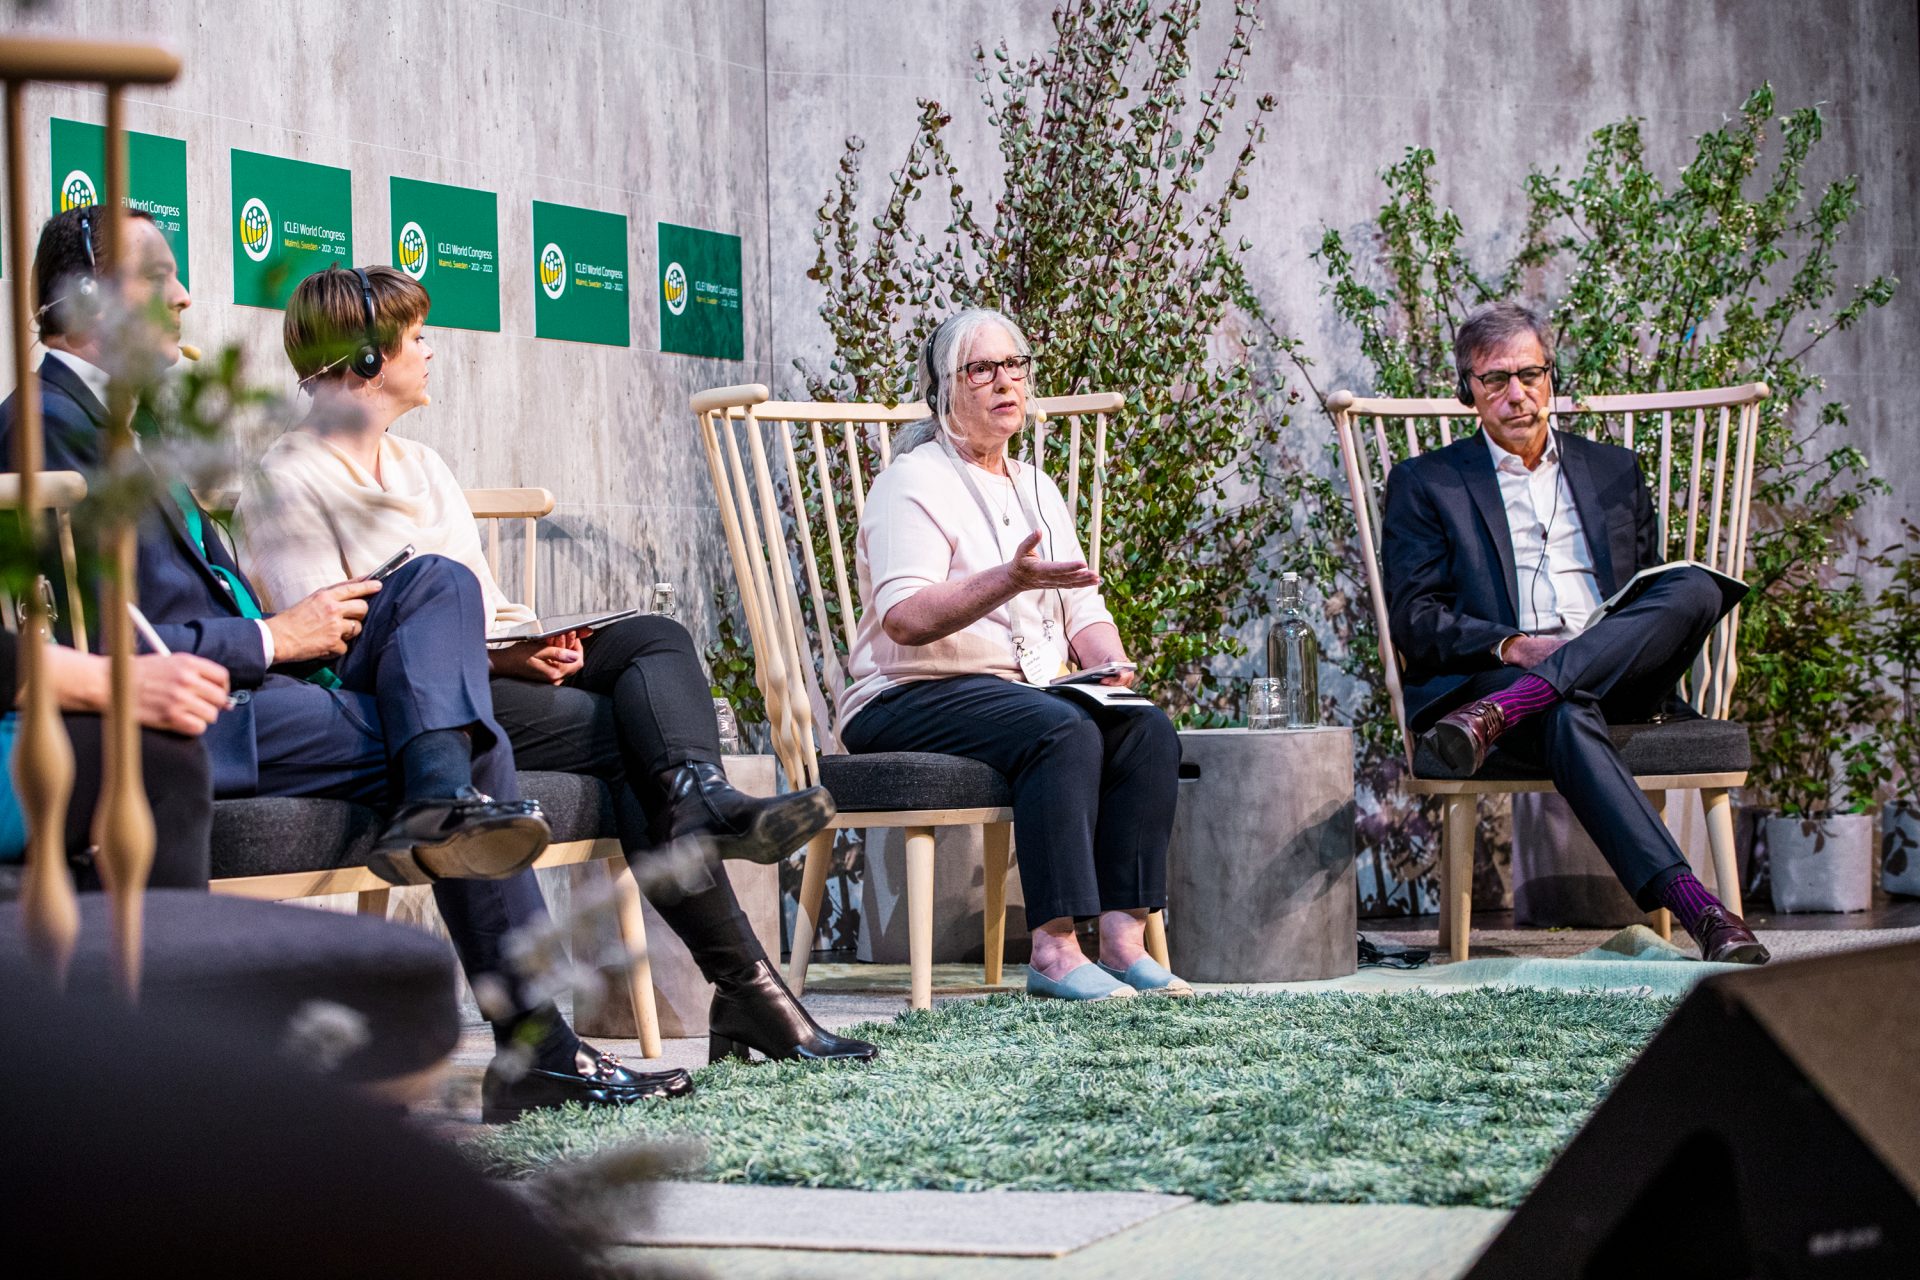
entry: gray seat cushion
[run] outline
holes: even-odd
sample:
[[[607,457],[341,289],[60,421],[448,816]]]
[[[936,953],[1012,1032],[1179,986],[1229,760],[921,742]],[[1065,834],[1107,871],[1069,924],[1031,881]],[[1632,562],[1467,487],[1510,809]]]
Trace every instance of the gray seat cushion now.
[[[369,807],[333,799],[264,797],[218,801],[214,806],[211,873],[214,879],[324,870],[362,865],[384,822],[384,818]],[[587,775],[522,770],[519,781],[523,797],[540,801],[557,843],[615,834],[612,799],[605,782]]]
[[[140,1006],[143,1015],[168,1019],[273,1050],[287,1045],[296,1020],[315,1018],[315,1001],[351,1009],[366,1040],[339,1060],[335,1073],[352,1080],[390,1079],[432,1067],[455,1048],[459,1033],[453,953],[443,940],[416,928],[349,914],[313,911],[189,890],[150,890],[144,895],[143,970]],[[104,893],[81,894],[81,923],[67,983],[71,993],[107,994],[112,990],[110,903]],[[18,910],[0,911],[0,954],[17,955],[26,950]]]
[[[1007,780],[988,764],[965,757],[921,752],[879,752],[867,754],[823,756],[820,760],[821,780],[841,812],[867,812],[880,810],[1008,807],[1013,802]]]
[[[1609,725],[1609,736],[1629,770],[1637,776],[1713,772],[1743,772],[1751,768],[1751,750],[1747,726],[1736,722],[1687,717],[1654,724]],[[1449,768],[1423,743],[1416,751],[1413,774],[1420,779],[1545,780],[1548,772],[1523,763],[1496,746],[1479,772],[1471,775]]]

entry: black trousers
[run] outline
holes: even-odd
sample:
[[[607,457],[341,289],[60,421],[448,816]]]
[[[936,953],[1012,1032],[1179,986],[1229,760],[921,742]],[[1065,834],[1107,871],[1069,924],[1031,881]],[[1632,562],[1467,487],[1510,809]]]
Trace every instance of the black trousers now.
[[[1165,905],[1166,859],[1177,796],[1180,747],[1172,724],[1159,708],[1092,708],[1070,697],[984,675],[912,682],[883,694],[842,727],[841,738],[851,752],[920,751],[958,755],[984,761],[1008,778],[1014,800],[1016,848],[1030,929],[1060,917],[1087,918],[1108,910],[1160,909]]]
[[[154,888],[206,888],[209,882],[212,781],[207,753],[201,740],[142,727],[140,734],[142,778],[155,823],[155,849],[147,885]],[[103,785],[103,721],[97,715],[65,714],[63,719],[75,757],[74,787],[68,807],[65,833],[67,850],[81,890],[101,888],[98,871],[87,851],[92,843],[91,826]]]
[[[1477,673],[1445,698],[1421,709],[1411,726],[1422,733],[1450,710],[1508,687],[1527,674],[1539,675],[1558,691],[1562,700],[1510,729],[1499,741],[1499,749],[1547,772],[1626,889],[1645,910],[1660,906],[1660,892],[1690,865],[1612,745],[1607,731],[1609,723],[1639,723],[1677,707],[1671,695],[1723,613],[1721,589],[1703,572],[1689,569],[1665,574],[1635,602],[1584,631],[1530,671],[1512,665]]]
[[[650,615],[619,622],[586,638],[581,670],[558,686],[500,677],[492,681],[494,710],[521,768],[588,774],[605,780],[612,794],[619,837],[627,858],[657,911],[684,941],[710,982],[719,974],[714,966],[722,950],[750,944],[757,957],[759,946],[723,872],[710,866],[705,880],[668,894],[650,884],[646,860],[666,835],[667,801],[656,775],[686,763],[721,761],[718,732],[707,678],[689,633],[672,619]]]

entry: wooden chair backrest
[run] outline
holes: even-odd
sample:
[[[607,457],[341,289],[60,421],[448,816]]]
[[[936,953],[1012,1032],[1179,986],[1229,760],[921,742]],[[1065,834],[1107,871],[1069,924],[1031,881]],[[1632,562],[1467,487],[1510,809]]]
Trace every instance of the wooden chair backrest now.
[[[66,591],[69,627],[74,647],[85,650],[88,646],[84,601],[80,591],[71,512],[87,495],[87,481],[78,471],[39,472],[33,498],[38,508],[53,511]],[[19,473],[0,473],[0,509],[17,510],[21,505],[23,485]],[[18,630],[14,601],[0,593],[0,608],[4,608],[4,625],[8,631]]]
[[[853,552],[870,479],[889,464],[896,430],[928,416],[925,404],[775,402],[764,385],[752,384],[698,392],[692,399],[754,653],[756,682],[764,697],[775,751],[794,787],[818,783],[818,753],[838,751],[836,707],[847,682],[845,662],[859,618]],[[1090,564],[1101,557],[1108,417],[1125,403],[1119,393],[1034,398],[1033,460],[1054,475],[1081,530]]]
[[[1665,559],[1694,559],[1736,577],[1743,577],[1748,541],[1755,446],[1761,403],[1770,393],[1765,383],[1752,383],[1697,391],[1559,398],[1552,405],[1554,428],[1634,448],[1649,476]],[[1394,463],[1478,430],[1478,416],[1457,400],[1364,398],[1338,390],[1325,403],[1335,419],[1343,467],[1352,499],[1388,690],[1409,766],[1413,757],[1398,658],[1389,629],[1386,598],[1379,562],[1386,475]],[[1723,718],[1729,714],[1737,675],[1738,610],[1716,626],[1685,685],[1689,701],[1704,717]]]

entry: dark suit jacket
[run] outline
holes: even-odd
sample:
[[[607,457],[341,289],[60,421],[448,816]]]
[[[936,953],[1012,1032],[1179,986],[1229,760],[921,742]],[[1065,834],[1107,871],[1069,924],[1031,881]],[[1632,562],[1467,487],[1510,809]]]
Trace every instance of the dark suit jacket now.
[[[263,638],[256,622],[243,617],[229,590],[193,541],[175,503],[162,498],[142,519],[138,539],[136,593],[141,608],[172,651],[195,653],[227,668],[238,704],[222,714],[204,737],[218,779],[257,779],[257,750],[250,690],[258,688],[267,675]],[[40,367],[46,470],[96,471],[103,455],[106,409],[77,375],[58,359],[47,358]],[[0,458],[12,459],[16,391],[0,405]],[[202,512],[211,558],[238,575],[238,564],[217,533],[216,523]]]
[[[1499,667],[1493,648],[1506,637],[1519,634],[1516,569],[1510,531],[1493,461],[1480,431],[1443,448],[1399,463],[1388,476],[1381,556],[1392,640],[1401,660],[1409,721],[1450,694],[1475,673]],[[1661,563],[1654,507],[1633,451],[1557,432],[1563,470],[1593,556],[1600,596],[1611,596],[1640,569]]]

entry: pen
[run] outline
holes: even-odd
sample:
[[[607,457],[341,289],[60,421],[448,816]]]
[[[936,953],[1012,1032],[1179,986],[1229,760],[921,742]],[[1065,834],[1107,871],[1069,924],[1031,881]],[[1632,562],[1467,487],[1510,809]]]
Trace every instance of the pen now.
[[[155,655],[170,656],[171,651],[139,608],[129,600],[126,606],[130,618],[141,639]],[[225,704],[230,709],[238,705],[230,693]]]
[[[129,601],[126,606],[133,624],[142,641],[157,655],[169,656],[172,652],[160,637],[144,614],[136,605]]]

